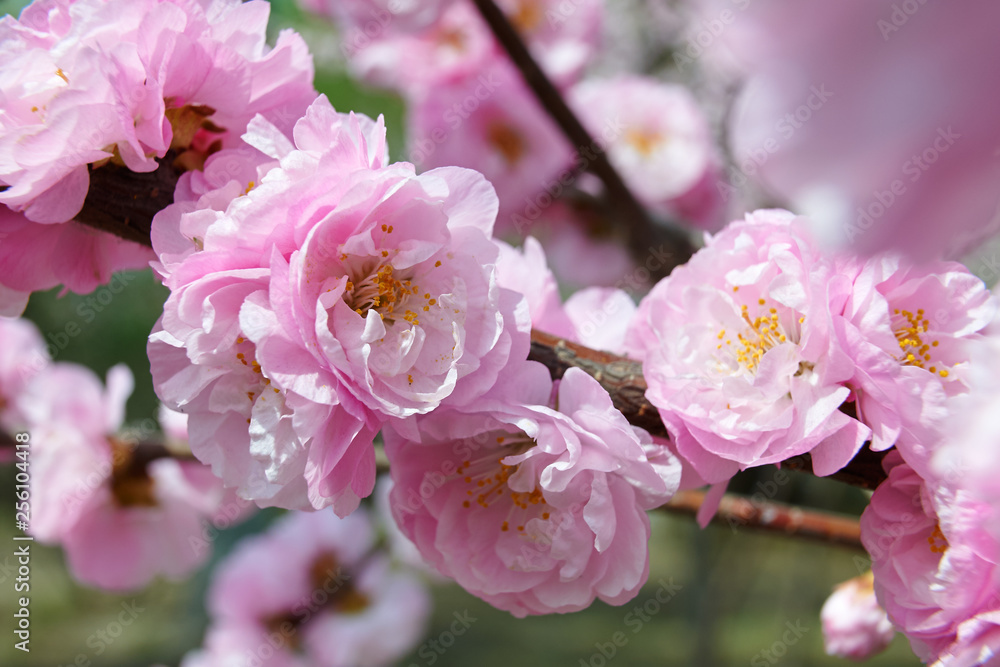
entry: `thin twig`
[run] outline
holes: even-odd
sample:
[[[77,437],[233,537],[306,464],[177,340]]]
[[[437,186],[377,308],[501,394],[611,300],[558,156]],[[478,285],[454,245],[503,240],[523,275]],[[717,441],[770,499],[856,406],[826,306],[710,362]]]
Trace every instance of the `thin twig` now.
[[[850,517],[796,507],[770,501],[754,502],[736,495],[725,494],[711,522],[729,526],[733,528],[747,527],[784,535],[862,549],[859,521]],[[676,494],[670,502],[658,509],[668,512],[686,515],[695,515],[703,503],[706,493],[701,491],[681,491]]]
[[[671,249],[672,265],[663,267],[654,278],[664,277],[675,266],[685,263],[693,252],[693,247],[682,233],[653,221],[645,208],[638,201],[607,157],[599,143],[594,140],[565,101],[563,97],[531,55],[527,47],[502,10],[491,0],[472,0],[483,18],[545,110],[549,114],[578,153],[586,153],[589,159],[587,169],[602,181],[609,197],[628,233],[630,250],[640,262],[645,262],[651,250],[666,246]]]

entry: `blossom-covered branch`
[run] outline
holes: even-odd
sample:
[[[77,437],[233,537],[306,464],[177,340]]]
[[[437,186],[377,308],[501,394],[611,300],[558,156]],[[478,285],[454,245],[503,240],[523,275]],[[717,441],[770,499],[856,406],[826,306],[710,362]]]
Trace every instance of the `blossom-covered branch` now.
[[[530,358],[546,365],[555,378],[559,378],[568,368],[579,367],[595,377],[610,394],[615,405],[633,425],[641,427],[656,436],[667,437],[667,431],[656,408],[645,397],[647,386],[643,375],[641,362],[617,355],[592,349],[533,329]],[[880,463],[885,454],[864,448],[857,455],[852,462],[830,477],[862,488],[873,489],[886,477]],[[812,474],[811,460],[808,453],[785,460],[785,464],[792,469]]]

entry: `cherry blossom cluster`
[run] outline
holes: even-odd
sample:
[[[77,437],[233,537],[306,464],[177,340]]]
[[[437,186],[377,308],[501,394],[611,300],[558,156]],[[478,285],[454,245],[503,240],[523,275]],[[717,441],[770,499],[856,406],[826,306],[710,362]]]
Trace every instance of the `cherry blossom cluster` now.
[[[706,246],[659,284],[643,299],[628,334],[631,350],[642,359],[649,400],[656,405],[681,457],[709,484],[725,483],[736,471],[809,453],[815,473],[826,476],[843,468],[867,441],[875,452],[897,446],[912,466],[925,466],[944,425],[949,398],[967,392],[970,348],[993,317],[997,306],[983,282],[958,263],[914,264],[895,255],[824,257],[808,229],[808,221],[782,210],[757,211],[706,239]]]
[[[228,524],[247,514],[253,506],[227,491],[207,467],[192,459],[147,456],[148,440],[157,433],[152,419],[141,428],[123,429],[125,403],[134,386],[131,373],[123,364],[109,370],[106,388],[92,371],[76,364],[50,361],[40,334],[28,321],[1,318],[0,327],[3,354],[0,360],[0,424],[8,434],[23,432],[30,434],[31,452],[25,463],[30,470],[29,532],[41,542],[62,546],[71,574],[80,582],[110,590],[130,590],[146,585],[157,575],[180,579],[204,563],[212,551],[204,536],[206,524],[221,516]],[[159,421],[173,447],[182,455],[186,441],[185,417],[163,410]]]
[[[237,144],[250,119],[259,113],[287,130],[314,97],[312,61],[302,37],[290,31],[282,33],[272,49],[264,41],[270,6],[267,2],[230,0],[43,0],[27,6],[18,19],[6,15],[0,22],[0,60],[5,64],[0,90],[5,105],[0,114],[0,218],[0,312],[15,316],[23,309],[27,293],[60,285],[83,294],[108,281],[112,271],[144,268],[153,257],[145,247],[73,222],[84,207],[91,181],[112,171],[151,172],[166,164],[176,170],[199,169],[207,156],[221,147]]]

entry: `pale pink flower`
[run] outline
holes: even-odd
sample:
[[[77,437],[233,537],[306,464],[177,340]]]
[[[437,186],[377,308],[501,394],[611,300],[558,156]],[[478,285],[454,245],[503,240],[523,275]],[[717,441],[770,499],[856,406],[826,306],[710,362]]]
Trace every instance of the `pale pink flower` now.
[[[588,79],[571,90],[570,100],[582,121],[607,152],[610,159],[638,198],[648,206],[664,213],[683,213],[686,220],[708,230],[720,227],[722,210],[718,192],[710,175],[714,171],[717,158],[708,122],[691,93],[682,86],[644,77],[624,76],[612,79]]]
[[[220,565],[209,592],[208,605],[213,624],[207,639],[209,652],[222,654],[217,659],[232,653],[256,655],[267,665],[297,665],[301,653],[305,664],[327,667],[347,665],[374,667],[392,662],[413,648],[424,632],[430,611],[430,599],[426,588],[412,575],[391,569],[384,555],[375,550],[375,534],[365,513],[359,510],[347,518],[337,518],[332,511],[288,514],[265,533],[242,541],[233,555]]]
[[[523,295],[526,300],[533,328],[592,348],[620,354],[626,354],[625,338],[630,321],[636,310],[635,302],[623,290],[608,288],[589,288],[577,291],[562,304],[555,277],[548,267],[544,250],[536,238],[528,236],[520,250],[498,240],[494,241],[501,251],[497,263],[497,283]]]
[[[451,165],[466,167],[481,172],[495,188],[500,201],[497,233],[526,232],[528,212],[550,205],[566,187],[559,179],[566,180],[574,157],[569,144],[546,112],[542,109],[513,66],[506,62],[498,62],[488,69],[439,87],[413,100],[409,118],[410,157],[418,167],[427,168]]]
[[[681,456],[689,461],[701,477],[711,484],[724,481],[743,468],[774,463],[809,451],[816,474],[829,475],[848,463],[870,435],[871,430],[839,410],[851,392],[844,384],[854,374],[854,364],[842,349],[833,330],[832,311],[846,299],[846,281],[833,280],[831,264],[823,259],[804,229],[805,221],[783,211],[765,210],[750,214],[706,240],[706,246],[654,287],[641,303],[628,339],[643,362],[648,400],[656,406]]]
[[[205,561],[209,550],[192,549],[191,540],[201,539],[202,521],[216,510],[223,498],[223,487],[208,469],[198,463],[162,458],[142,463],[141,444],[115,436],[122,423],[125,401],[132,389],[132,378],[126,367],[118,366],[110,370],[106,391],[90,370],[71,364],[56,364],[34,377],[25,390],[23,410],[32,435],[32,514],[29,531],[41,541],[62,545],[72,575],[81,582],[109,590],[123,590],[141,587],[160,574],[176,579],[186,575]]]
[[[1000,593],[997,583],[998,542],[988,529],[996,520],[995,510],[972,496],[967,490],[921,477],[895,453],[886,463],[892,466],[887,480],[878,487],[861,519],[862,541],[872,558],[875,589],[879,602],[897,628],[907,636],[914,651],[925,662],[951,667],[991,664],[1000,652]]]
[[[347,39],[353,37],[355,32],[368,35],[371,40],[371,33],[378,35],[383,31],[390,33],[416,31],[433,24],[441,18],[441,14],[452,4],[462,4],[453,0],[299,0],[299,4],[307,10],[328,16],[344,22],[347,30]]]
[[[416,419],[419,440],[405,437],[389,428],[384,433],[394,484],[391,497],[396,522],[428,561],[471,593],[516,616],[582,610],[597,598],[619,605],[634,597],[648,576],[649,521],[644,511],[665,503],[676,490],[680,472],[678,462],[664,450],[653,451],[647,434],[629,425],[596,380],[578,369],[568,369],[555,392],[547,369],[531,361],[509,370],[503,382],[490,396],[461,411],[442,408]]]
[[[855,377],[848,383],[855,392],[858,418],[873,430],[871,449],[882,450],[896,444],[908,463],[924,475],[931,448],[940,437],[949,397],[968,391],[969,343],[981,338],[980,332],[993,318],[997,306],[982,282],[960,264],[935,262],[917,265],[902,256],[880,254],[865,261],[852,258],[838,262],[837,274],[851,281],[850,293],[836,326],[846,352],[856,363]]]
[[[209,151],[237,143],[249,120],[259,112],[286,130],[314,96],[312,62],[303,40],[292,32],[281,33],[273,50],[264,41],[270,5],[229,0],[74,0],[28,6],[19,21],[7,16],[0,23],[0,93],[6,101],[0,122],[0,202],[26,218],[16,229],[4,229],[3,252],[32,257],[38,265],[25,273],[6,265],[14,259],[0,258],[0,282],[18,291],[46,289],[62,282],[72,291],[87,292],[108,279],[112,271],[146,265],[151,257],[147,249],[78,226],[61,229],[79,213],[89,190],[91,169],[153,171],[169,149],[180,155],[177,159],[182,168],[197,168]]]
[[[175,229],[199,230],[200,249],[183,257],[166,282],[172,290],[160,327],[151,337],[150,356],[156,389],[167,404],[191,415],[191,450],[248,499],[289,508],[319,508],[332,504],[340,516],[348,513],[373,489],[375,473],[372,439],[382,420],[430,411],[446,399],[458,403],[474,399],[490,387],[510,355],[527,355],[527,324],[519,313],[520,296],[496,286],[494,265],[498,251],[489,239],[496,210],[496,195],[481,175],[450,167],[416,176],[411,164],[387,164],[383,124],[367,118],[337,113],[321,96],[294,129],[294,144],[261,118],[253,122],[245,140],[281,164],[223,211],[207,210],[212,222],[204,226],[202,209],[154,220],[172,226],[165,236],[178,239]]]
[[[873,574],[869,572],[840,584],[823,605],[821,616],[826,654],[856,660],[864,660],[884,650],[895,636],[895,631],[884,610],[878,605],[873,586]]]
[[[996,417],[1000,404],[1000,374],[997,367],[997,360],[1000,353],[1000,338],[993,332],[970,346],[969,368],[966,377],[969,387],[969,393],[949,399],[948,414],[941,428],[942,438],[933,449],[932,468],[933,474],[954,485],[960,485],[996,510],[1000,507],[1000,426]],[[1000,525],[993,523],[988,529],[1000,541]]]
[[[960,13],[947,3],[852,0],[814,6],[792,1],[754,4],[739,16],[724,38],[743,33],[737,51],[753,74],[731,119],[737,161],[752,164],[762,183],[806,212],[831,244],[863,251],[897,249],[920,258],[953,258],[1000,230],[997,190],[1000,99],[996,89],[982,86],[990,78],[1000,45],[988,27],[1000,21],[1000,6],[989,0],[967,2]]]
[[[344,36],[342,49],[348,57],[348,64],[356,75],[374,84],[399,90],[409,97],[419,97],[434,93],[435,89],[465,79],[474,80],[495,61],[501,57],[489,29],[481,19],[472,3],[463,1],[450,2],[438,20],[421,30],[402,32],[391,30],[395,23],[389,23],[372,38],[349,27]]]
[[[605,3],[601,0],[580,0],[569,4],[561,0],[498,0],[497,4],[502,9],[528,46],[535,60],[558,85],[567,86],[576,81],[596,53],[601,42]]]
[[[0,429],[11,432],[24,426],[24,419],[21,407],[24,403],[23,393],[29,381],[51,363],[46,345],[35,325],[27,320],[0,317]]]
[[[522,248],[515,248],[500,240],[493,240],[499,249],[499,256],[497,260],[497,280],[499,285],[523,295],[527,302],[532,328],[560,337],[572,337],[574,332],[573,324],[564,311],[558,285],[547,264],[545,253],[540,243],[534,237],[526,237]]]

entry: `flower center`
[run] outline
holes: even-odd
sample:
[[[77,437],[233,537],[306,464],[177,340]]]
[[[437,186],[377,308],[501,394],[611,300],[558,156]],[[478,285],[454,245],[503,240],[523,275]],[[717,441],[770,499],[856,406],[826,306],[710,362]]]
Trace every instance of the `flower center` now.
[[[662,134],[648,129],[643,129],[629,128],[625,134],[625,139],[642,157],[647,158],[652,154],[657,146],[663,142],[664,138]]]
[[[531,33],[540,26],[543,16],[543,14],[537,0],[517,0],[515,10],[509,13],[509,17],[512,24],[522,33]]]
[[[356,271],[349,271],[349,277],[343,297],[345,302],[361,317],[367,317],[368,312],[374,310],[388,324],[393,324],[400,317],[414,326],[419,325],[418,310],[428,311],[439,302],[428,293],[420,295],[420,288],[407,275],[397,273],[391,263],[369,259],[360,265]],[[424,304],[415,306],[422,297]],[[414,308],[407,307],[414,303]]]
[[[750,318],[747,305],[741,305],[741,318],[747,326],[743,331],[737,333],[736,341],[728,334],[725,328],[720,329],[716,336],[719,342],[716,347],[716,355],[724,365],[736,364],[752,374],[756,373],[763,357],[769,349],[789,341],[789,336],[781,322],[776,307],[767,307],[767,300],[761,297],[758,301],[761,314],[754,318]],[[806,319],[800,316],[799,325]],[[734,292],[738,291],[738,287],[734,287]]]
[[[948,548],[949,544],[942,532],[939,525],[935,525],[935,527],[931,534],[926,538],[931,552],[937,554],[943,554]]]
[[[487,129],[487,140],[503,157],[509,166],[515,166],[526,153],[526,146],[523,137],[517,130],[507,123],[500,121],[491,121]]]
[[[536,486],[531,492],[517,491],[510,488],[507,481],[519,470],[519,464],[508,465],[503,462],[505,458],[524,453],[535,446],[535,441],[522,432],[513,434],[501,431],[491,433],[487,436],[499,446],[499,450],[492,447],[479,458],[464,461],[456,470],[456,474],[466,486],[467,499],[462,502],[463,508],[471,508],[473,503],[487,509],[497,502],[509,501],[510,506],[506,519],[501,523],[500,530],[507,533],[513,527],[519,533],[525,533],[525,525],[531,518],[541,518],[544,522],[550,518],[543,492]]]
[[[126,443],[112,437],[109,441],[112,452],[112,473],[110,483],[112,497],[117,505],[121,507],[155,507],[159,504],[154,492],[155,483],[149,474],[145,462],[135,457],[133,449]]]
[[[939,342],[935,340],[929,340],[926,336],[930,322],[925,317],[924,309],[918,309],[915,314],[907,310],[895,309],[893,315],[893,331],[901,349],[899,360],[902,365],[916,366],[937,374],[944,378],[948,377],[949,371],[945,368],[939,369],[934,365],[925,366],[932,362],[931,349],[938,347]]]
[[[263,376],[261,365],[257,361],[255,357],[255,345],[241,335],[236,338],[235,353],[236,360],[243,366],[248,368],[259,377],[259,383],[256,387],[256,390],[248,390],[246,394],[252,407],[257,398],[265,393],[269,389],[276,394],[281,394],[280,390],[275,387],[270,387],[271,380]],[[246,418],[247,424],[251,424],[251,417]],[[251,383],[251,387],[255,386]]]

